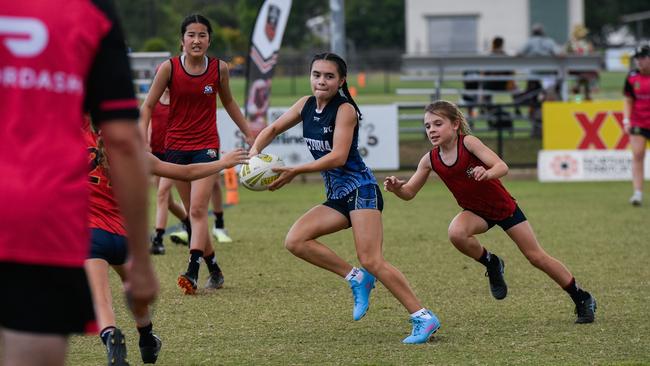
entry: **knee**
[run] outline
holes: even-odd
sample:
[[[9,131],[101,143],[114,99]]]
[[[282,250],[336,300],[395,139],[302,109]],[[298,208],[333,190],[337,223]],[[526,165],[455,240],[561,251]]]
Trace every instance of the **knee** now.
[[[468,236],[467,232],[464,230],[454,227],[450,227],[448,230],[448,237],[451,242],[456,246],[461,245],[467,240]]]
[[[202,205],[191,205],[189,215],[192,219],[200,219],[206,217],[207,219],[207,204],[206,206]]]
[[[380,256],[363,255],[359,255],[358,258],[360,265],[367,270],[372,273],[378,273],[383,265],[384,259]]]
[[[285,248],[293,254],[298,256],[302,251],[304,248],[304,240],[301,239],[294,235],[289,234],[285,239]]]

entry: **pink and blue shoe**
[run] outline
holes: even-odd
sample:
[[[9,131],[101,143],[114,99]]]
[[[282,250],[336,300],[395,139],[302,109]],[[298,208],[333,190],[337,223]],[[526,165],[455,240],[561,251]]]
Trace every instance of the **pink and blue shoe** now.
[[[428,314],[432,317],[426,318],[421,316],[415,317],[410,320],[413,326],[411,334],[403,340],[403,344],[419,344],[424,343],[439,329],[441,325],[439,319],[431,311],[427,310]]]
[[[353,319],[356,321],[360,320],[366,313],[369,307],[369,298],[371,291],[375,286],[375,277],[366,270],[361,267],[360,271],[363,275],[360,282],[354,279],[349,280],[349,282],[354,298]]]

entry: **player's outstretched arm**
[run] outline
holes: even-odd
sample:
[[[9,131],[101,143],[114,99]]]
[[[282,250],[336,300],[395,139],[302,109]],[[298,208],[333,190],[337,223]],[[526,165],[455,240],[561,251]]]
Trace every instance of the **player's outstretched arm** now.
[[[113,120],[101,124],[102,135],[107,153],[110,158],[111,169],[110,170],[111,180],[119,207],[125,221],[127,231],[130,261],[127,266],[127,281],[125,285],[125,289],[130,299],[134,316],[141,319],[148,316],[148,305],[154,300],[157,295],[159,287],[149,255],[148,232],[148,170],[143,140],[139,128],[132,120]]]
[[[384,190],[393,193],[400,198],[404,200],[410,200],[415,197],[426,182],[429,175],[432,170],[428,152],[427,152],[421,159],[415,172],[408,181],[402,180],[394,176],[389,176],[384,179]]]
[[[308,97],[306,96],[301,98],[288,110],[275,121],[264,128],[257,136],[249,151],[249,156],[252,157],[261,153],[266,146],[268,146],[275,137],[296,125],[301,121],[300,113]]]
[[[148,153],[148,160],[151,167],[151,172],[156,175],[177,180],[190,181],[206,177],[217,173],[224,169],[232,167],[236,165],[248,162],[248,152],[243,149],[238,148],[224,155],[218,160],[213,162],[184,165],[180,165],[161,161],[154,154]]]

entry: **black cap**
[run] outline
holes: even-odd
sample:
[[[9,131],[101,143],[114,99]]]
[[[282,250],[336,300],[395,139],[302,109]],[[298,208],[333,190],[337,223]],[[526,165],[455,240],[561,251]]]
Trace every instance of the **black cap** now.
[[[635,49],[635,52],[634,57],[650,57],[650,46],[646,45],[642,46],[640,46]]]

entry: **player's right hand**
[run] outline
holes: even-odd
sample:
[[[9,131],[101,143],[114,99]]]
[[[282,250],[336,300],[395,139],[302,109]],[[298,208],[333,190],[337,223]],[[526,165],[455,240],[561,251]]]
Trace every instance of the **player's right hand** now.
[[[141,321],[146,320],[149,316],[149,305],[155,301],[159,291],[159,284],[149,257],[147,255],[146,260],[138,261],[136,264],[132,259],[127,263],[127,280],[124,285],[125,293],[127,297],[130,309],[135,319]]]
[[[389,176],[385,178],[384,183],[384,190],[388,192],[393,192],[401,188],[406,182],[405,180],[401,180],[394,176]]]

